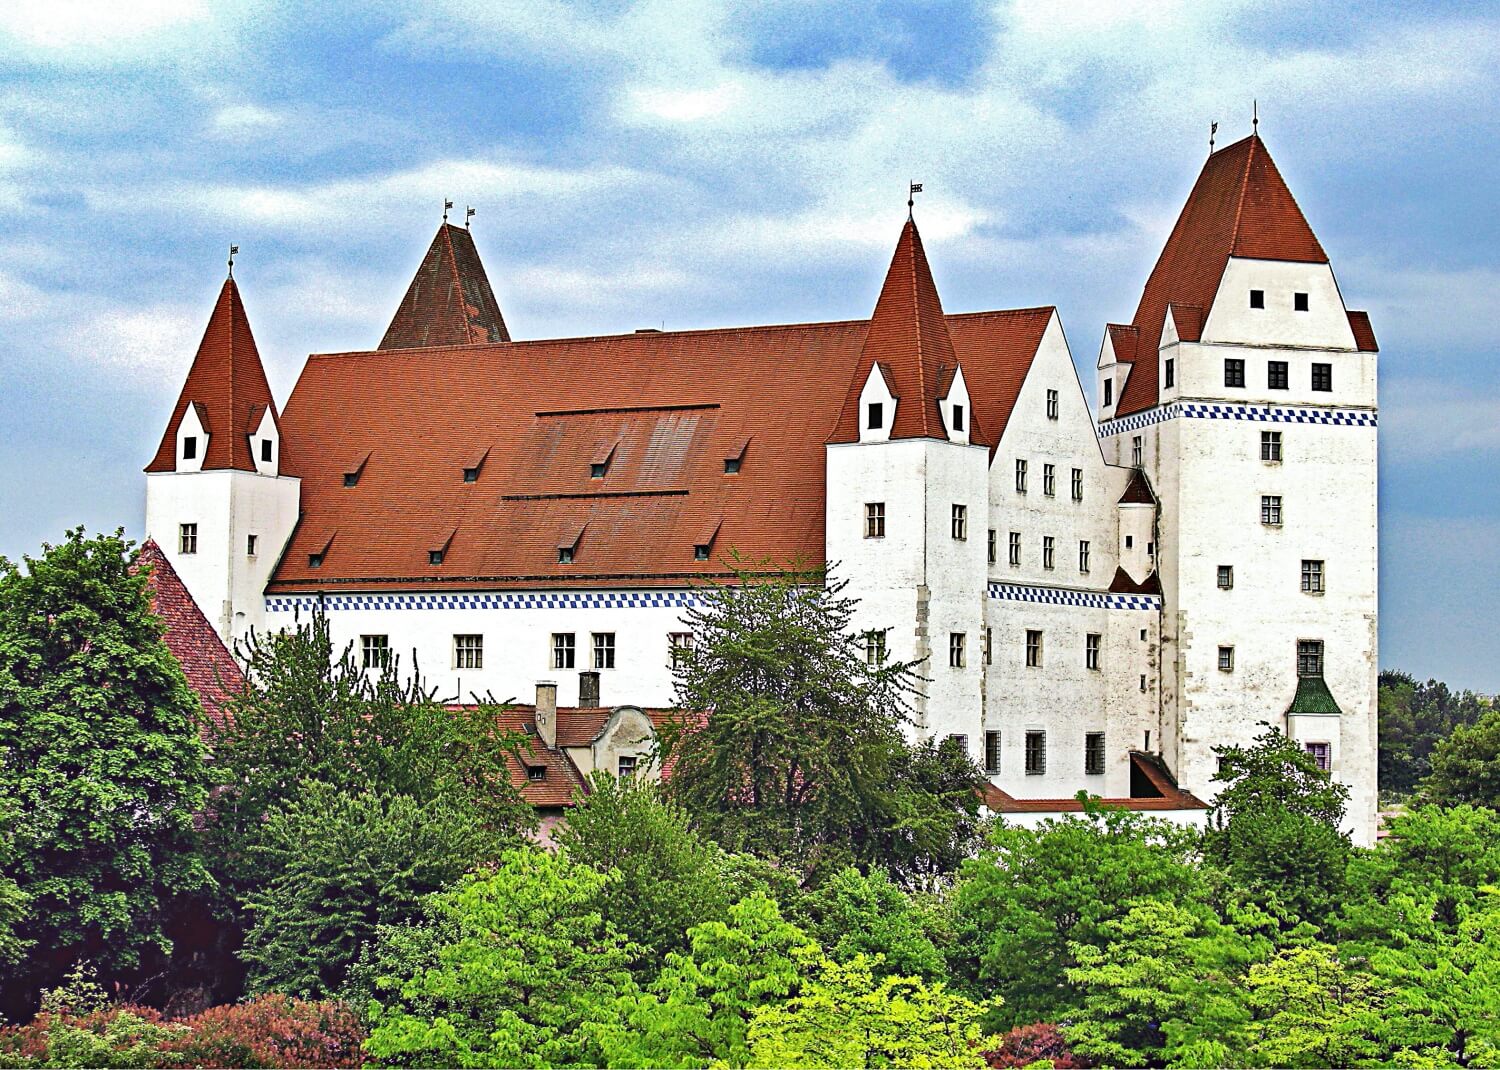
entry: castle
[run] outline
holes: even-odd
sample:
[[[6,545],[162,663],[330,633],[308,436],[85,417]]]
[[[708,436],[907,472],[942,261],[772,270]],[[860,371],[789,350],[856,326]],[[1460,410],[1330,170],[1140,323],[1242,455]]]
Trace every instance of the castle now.
[[[859,626],[868,655],[923,662],[913,731],[958,738],[990,778],[989,806],[1020,821],[1075,808],[1078,790],[1201,823],[1220,745],[1249,742],[1267,721],[1280,727],[1351,790],[1349,827],[1359,843],[1373,841],[1376,820],[1377,426],[1375,339],[1366,314],[1347,310],[1327,257],[1258,135],[1211,153],[1147,281],[1133,321],[1106,327],[1096,367],[1098,410],[1090,411],[1055,308],[945,313],[914,220],[907,220],[869,320],[542,340],[512,340],[468,229],[442,224],[377,350],[310,356],[283,410],[272,398],[235,280],[226,281],[147,476],[147,529],[220,636],[230,643],[321,604],[335,636],[373,667],[398,654],[447,695],[523,696],[542,678],[534,721],[543,743],[557,746],[557,702],[618,713],[672,704],[672,648],[693,642],[680,619],[701,583],[733,577],[725,559],[833,561],[859,601]],[[643,754],[597,750],[595,764],[628,773]]]

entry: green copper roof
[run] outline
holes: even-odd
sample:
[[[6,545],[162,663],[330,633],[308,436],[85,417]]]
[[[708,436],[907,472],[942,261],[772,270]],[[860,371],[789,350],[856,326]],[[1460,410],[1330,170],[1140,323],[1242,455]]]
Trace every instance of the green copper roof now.
[[[1299,678],[1298,688],[1287,714],[1307,714],[1338,715],[1342,713],[1322,676],[1304,676]]]

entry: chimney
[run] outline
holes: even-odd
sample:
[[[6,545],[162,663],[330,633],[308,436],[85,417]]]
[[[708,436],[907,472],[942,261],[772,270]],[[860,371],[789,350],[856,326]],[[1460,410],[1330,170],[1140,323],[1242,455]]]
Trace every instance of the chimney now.
[[[584,671],[579,673],[579,695],[578,706],[583,707],[596,707],[600,705],[600,673],[596,671]]]
[[[536,685],[535,722],[537,733],[543,744],[550,749],[555,749],[557,734],[557,683],[543,680]]]

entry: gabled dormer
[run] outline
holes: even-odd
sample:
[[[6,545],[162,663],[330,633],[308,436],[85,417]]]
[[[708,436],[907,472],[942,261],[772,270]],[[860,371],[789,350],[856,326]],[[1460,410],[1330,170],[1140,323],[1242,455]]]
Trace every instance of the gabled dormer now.
[[[509,342],[510,337],[470,231],[444,221],[440,226],[378,348],[388,350]]]
[[[1136,355],[1139,332],[1131,325],[1109,324],[1106,330],[1097,364],[1097,384],[1098,420],[1105,421],[1116,415],[1122,394],[1126,388]]]
[[[884,442],[890,439],[899,401],[891,372],[886,365],[876,361],[870,368],[858,404],[860,442]]]
[[[970,442],[970,436],[974,421],[973,409],[961,367],[956,367],[940,369],[938,405],[940,418],[950,441],[966,444]]]

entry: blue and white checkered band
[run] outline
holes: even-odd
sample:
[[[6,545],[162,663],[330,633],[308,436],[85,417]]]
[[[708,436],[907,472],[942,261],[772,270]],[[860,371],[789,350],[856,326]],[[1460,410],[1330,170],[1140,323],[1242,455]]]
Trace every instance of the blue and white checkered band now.
[[[1372,410],[1313,407],[1294,407],[1208,402],[1174,402],[1128,416],[1100,423],[1097,428],[1098,437],[1102,438],[1135,431],[1171,419],[1210,419],[1293,424],[1320,424],[1355,427],[1378,427],[1378,413]]]
[[[1107,592],[1093,592],[1041,586],[1003,583],[990,583],[988,588],[989,598],[1031,603],[1101,609],[1158,611],[1162,604],[1161,596],[1153,594],[1119,594]]]
[[[696,605],[700,597],[692,590],[601,591],[427,593],[359,593],[328,595],[322,601],[327,612],[360,610],[537,610],[678,608]],[[318,596],[309,595],[266,595],[266,610],[271,613],[312,612],[319,602]]]

